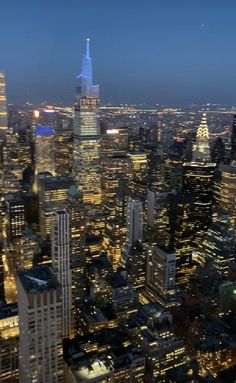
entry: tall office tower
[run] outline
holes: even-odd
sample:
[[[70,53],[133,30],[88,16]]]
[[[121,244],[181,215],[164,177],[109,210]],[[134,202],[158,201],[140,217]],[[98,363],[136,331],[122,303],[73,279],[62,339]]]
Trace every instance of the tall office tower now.
[[[136,131],[136,132],[132,130],[130,134],[129,135],[128,143],[129,145],[129,151],[133,153],[142,151],[143,147],[142,142],[140,137],[139,132]]]
[[[0,345],[1,343],[0,352],[0,383],[19,383],[19,371],[18,367],[19,349],[19,329],[18,316],[17,303],[10,304],[0,305]]]
[[[130,199],[128,203],[127,210],[127,241],[129,245],[130,246],[131,246],[137,241],[142,241],[143,231],[143,219],[142,202],[138,200],[134,200]]]
[[[176,304],[175,291],[175,285],[176,263],[176,257],[174,252],[166,247],[159,247],[155,245],[152,249],[153,250],[148,252],[147,266],[146,283],[147,289],[151,296],[154,296],[157,301],[164,307],[168,307],[172,306]]]
[[[105,222],[105,227],[102,244],[103,249],[106,253],[112,265],[114,270],[118,267],[123,245],[126,239],[126,212],[128,196],[128,186],[127,188],[129,177],[129,160],[125,154],[117,153],[113,155],[104,156],[103,161],[102,188],[103,192],[102,197],[102,205]]]
[[[103,160],[102,188],[103,192],[102,197],[102,202],[104,214],[106,218],[106,221],[116,216],[115,215],[117,205],[114,201],[119,197],[119,193],[122,181],[128,183],[130,175],[130,170],[128,157],[124,154],[115,154],[113,155],[106,156]],[[127,189],[127,195],[128,193],[128,187]]]
[[[148,190],[147,199],[147,221],[148,229],[147,234],[148,232],[149,239],[152,243],[156,243],[159,245],[163,245],[167,246],[169,243],[169,223],[170,219],[169,214],[169,203],[168,199],[170,195],[175,195],[175,192],[163,191]]]
[[[235,245],[234,232],[232,228],[230,228],[227,214],[220,214],[217,219],[210,227],[203,237],[203,239],[198,248],[194,251],[193,256],[196,260],[198,262],[203,265],[206,262],[210,262],[219,275],[227,277],[228,276],[230,264],[235,260]]]
[[[58,176],[68,176],[72,173],[73,157],[73,131],[69,121],[62,121],[62,126],[55,128],[55,171]]]
[[[12,242],[12,241],[21,237],[23,233],[25,226],[25,210],[24,203],[22,199],[17,193],[14,193],[10,194],[10,193],[5,196],[6,208],[6,231],[8,242]]]
[[[146,274],[146,268],[147,250],[144,245],[140,242],[135,242],[132,247],[130,247],[127,257],[126,264],[126,268],[128,275],[128,279],[134,288],[137,289],[143,288],[145,286]]]
[[[10,127],[7,131],[4,136],[4,143],[3,147],[2,156],[4,166],[13,166],[18,163],[19,155],[18,144],[19,146],[19,137],[18,133],[14,131],[12,127]]]
[[[70,337],[72,332],[72,318],[71,320],[72,312],[71,278],[70,259],[70,237],[69,216],[68,212],[64,210],[53,212],[52,233],[51,241],[52,245],[52,266],[54,271],[61,286],[62,292],[62,337]]]
[[[6,92],[6,88],[5,75],[3,71],[0,71],[0,136],[4,136],[7,131],[8,127],[7,110]]]
[[[211,158],[209,142],[209,136],[207,122],[206,117],[206,113],[203,113],[202,119],[197,131],[196,142],[194,146],[193,153],[193,162],[211,162]]]
[[[73,306],[77,298],[83,296],[85,293],[85,253],[84,249],[85,245],[85,222],[83,212],[83,208],[82,195],[75,186],[71,186],[68,190],[68,192],[66,204],[66,208],[69,214],[70,220],[70,256],[72,276],[72,304]]]
[[[102,135],[101,148],[101,153],[102,157],[105,157],[111,155],[122,154],[126,154],[128,150],[128,128],[125,127],[121,128],[106,128]]]
[[[194,214],[193,218],[195,226],[195,246],[198,246],[201,240],[204,233],[208,228],[212,220],[212,208],[214,204],[214,183],[216,164],[212,163],[191,162],[189,163],[184,163],[183,192],[186,194],[191,195],[195,198],[194,207]]]
[[[170,190],[174,190],[178,192],[182,192],[183,182],[183,160],[181,159],[167,159],[165,162],[165,180],[167,185]]]
[[[4,135],[4,142],[2,152],[2,159],[4,167],[4,173],[3,192],[7,193],[8,192],[12,192],[19,191],[21,187],[20,182],[22,178],[22,173],[24,169],[24,165],[19,153],[19,137],[18,133],[14,132],[13,128],[9,128]]]
[[[225,161],[226,155],[225,146],[223,141],[221,137],[218,137],[215,141],[213,146],[212,149],[212,161],[215,163],[220,164],[220,163]]]
[[[148,166],[147,154],[143,152],[137,152],[133,153],[129,153],[128,156],[130,161],[130,165],[131,175],[129,187],[130,189],[130,195],[134,198],[138,198],[142,200],[145,200],[146,196],[147,178]]]
[[[86,41],[86,51],[82,61],[82,69],[81,74],[77,76],[76,99],[74,109],[74,176],[77,182],[79,190],[82,192],[84,205],[89,215],[89,209],[92,216],[96,215],[95,209],[101,204],[101,186],[100,163],[100,127],[98,115],[99,105],[99,85],[93,85],[92,74],[92,60],[90,56],[89,38]]]
[[[195,238],[197,229],[195,227],[195,221],[193,220],[194,214],[194,197],[190,195],[178,194],[170,193],[167,197],[168,220],[167,231],[167,243],[168,247],[174,250],[176,257],[176,285],[184,285],[189,282],[189,279],[193,273],[192,264],[192,258],[193,242]]]
[[[231,161],[236,161],[236,115],[234,115],[233,118],[232,130],[231,137]]]
[[[4,139],[4,143],[3,147],[2,158],[5,169],[5,173],[7,172],[12,174],[12,176],[19,180],[23,179],[22,178],[22,174],[26,167],[31,164],[31,152],[30,143],[23,140],[22,135],[17,132],[10,126],[5,134]]]
[[[54,383],[63,382],[63,366],[62,343],[62,314],[61,289],[54,273],[48,266],[41,266],[26,270],[19,271],[17,281],[19,320],[19,328],[20,332],[19,343],[19,368],[20,382],[29,383],[35,382]]]
[[[157,143],[156,145],[150,144],[148,148],[146,148],[147,153],[148,165],[148,177],[147,181],[150,188],[154,188],[157,190],[161,190],[165,187],[164,170],[165,170],[163,156],[163,151],[159,145]]]
[[[24,269],[28,269],[33,267],[34,257],[36,254],[40,253],[40,249],[38,241],[37,235],[33,234],[31,230],[30,229],[26,229],[19,241],[18,241],[16,250],[15,252],[16,256],[16,260],[15,264],[17,270]]]
[[[221,184],[220,197],[220,204],[223,209],[229,214],[230,222],[231,226],[235,229],[236,227],[236,166],[234,162],[230,165],[224,165],[222,168]]]
[[[39,181],[39,213],[40,231],[43,238],[49,238],[51,234],[51,227],[52,213],[57,210],[64,208],[67,198],[68,189],[76,183],[72,177],[52,177],[47,174],[40,174],[38,179]]]
[[[52,127],[46,125],[36,126],[35,133],[35,183],[37,187],[39,173],[45,172],[49,172],[53,177],[55,174],[55,162],[54,139],[54,131]]]

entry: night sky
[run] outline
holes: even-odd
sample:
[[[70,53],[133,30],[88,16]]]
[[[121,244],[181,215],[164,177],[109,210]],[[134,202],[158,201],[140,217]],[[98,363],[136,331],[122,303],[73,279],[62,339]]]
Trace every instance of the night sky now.
[[[236,0],[98,0],[0,0],[0,11],[1,16],[0,27],[0,67],[5,70],[7,77],[8,102],[23,102],[28,100],[36,103],[46,101],[52,103],[72,103],[74,94],[75,76],[79,73],[85,38],[91,37],[91,53],[93,58],[94,82],[101,84],[101,102],[119,103],[180,104],[211,102],[236,104]]]

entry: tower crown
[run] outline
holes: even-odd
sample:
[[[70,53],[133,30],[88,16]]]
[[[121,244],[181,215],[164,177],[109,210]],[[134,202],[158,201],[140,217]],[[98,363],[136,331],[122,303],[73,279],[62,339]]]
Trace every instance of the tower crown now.
[[[86,45],[85,54],[83,55],[82,62],[82,66],[81,73],[76,77],[77,83],[76,91],[76,95],[80,97],[93,97],[98,98],[99,96],[99,86],[97,85],[93,85],[92,70],[92,59],[90,56],[90,40],[88,37],[86,40]]]
[[[198,162],[211,162],[210,148],[209,145],[209,135],[207,121],[206,117],[206,113],[203,113],[201,122],[198,128],[196,138],[196,144],[194,145],[193,154],[193,161]]]
[[[209,138],[208,126],[207,124],[206,113],[203,113],[202,119],[197,131],[197,138],[201,140],[208,140]]]

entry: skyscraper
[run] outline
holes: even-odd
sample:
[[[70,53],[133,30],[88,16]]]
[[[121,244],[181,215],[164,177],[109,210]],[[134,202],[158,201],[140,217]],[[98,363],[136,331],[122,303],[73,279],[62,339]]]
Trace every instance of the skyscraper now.
[[[7,132],[8,127],[7,114],[7,110],[6,91],[6,87],[5,76],[4,72],[0,70],[0,135],[2,135]]]
[[[147,288],[150,294],[154,296],[161,305],[167,307],[175,305],[175,285],[176,263],[176,257],[174,251],[166,247],[159,247],[154,245],[151,252],[148,252],[147,271]]]
[[[99,101],[99,85],[93,85],[92,74],[92,60],[90,56],[89,38],[86,41],[86,51],[82,61],[82,69],[81,74],[76,77],[77,84],[76,91],[76,97],[74,109],[74,176],[77,182],[79,190],[83,193],[83,202],[86,207],[94,209],[94,205],[100,205],[101,201],[100,158],[100,127],[98,115]]]
[[[194,227],[195,233],[193,241],[195,247],[197,247],[202,239],[204,232],[208,229],[212,219],[212,208],[214,204],[214,185],[216,164],[211,161],[210,149],[208,136],[209,136],[206,118],[206,113],[203,113],[202,119],[197,131],[196,143],[193,149],[193,158],[191,162],[187,162],[183,164],[183,192],[194,197],[195,199],[193,207],[193,214],[192,219],[194,222]]]
[[[184,194],[192,196],[195,198],[194,204],[192,212],[193,213],[192,218],[194,222],[195,232],[195,236],[194,243],[198,246],[201,240],[204,233],[209,227],[211,223],[212,219],[212,209],[214,205],[214,183],[216,164],[208,162],[192,162],[188,163],[184,163],[183,167],[184,171],[183,184],[183,190]]]
[[[71,325],[72,298],[72,294],[70,262],[70,239],[69,218],[69,214],[64,210],[53,212],[52,237],[52,263],[53,269],[61,286],[62,292],[62,336],[67,337],[71,335],[72,326]]]
[[[25,210],[24,203],[21,197],[21,196],[16,193],[10,193],[5,196],[5,197],[7,213],[6,221],[7,237],[8,241],[11,242],[15,239],[19,238],[22,236],[24,228],[25,228]]]
[[[232,132],[231,137],[231,161],[236,161],[236,115],[234,115],[233,118]]]
[[[54,131],[52,127],[45,125],[37,126],[35,132],[35,178],[36,176],[35,182],[37,186],[39,173],[46,172],[50,172],[54,177],[55,173],[55,169],[54,146]]]
[[[234,161],[232,164],[228,165],[224,165],[222,168],[222,177],[221,181],[220,200],[221,207],[229,214],[230,222],[231,226],[235,229],[236,227],[236,192],[235,194],[236,186],[236,165]]]
[[[210,148],[209,143],[209,136],[207,122],[206,117],[206,113],[203,113],[202,119],[197,131],[196,142],[194,146],[193,153],[193,161],[196,162],[211,162]]]
[[[234,233],[233,229],[229,225],[228,219],[229,221],[228,215],[224,214],[220,214],[217,219],[210,227],[203,237],[203,239],[199,246],[194,253],[197,261],[204,264],[207,261],[211,263],[218,274],[228,276],[229,269],[230,265],[235,259],[234,248],[235,244],[234,237]]]
[[[19,346],[19,351],[20,355],[19,360],[20,364],[19,368],[20,378],[20,382],[28,383],[37,382],[58,383],[63,382],[63,365],[61,331],[62,320],[61,291],[60,287],[55,275],[50,268],[46,266],[32,268],[28,270],[23,270],[18,273],[17,287],[18,293],[19,327],[20,331]]]
[[[50,237],[51,231],[52,212],[64,208],[67,197],[67,192],[70,187],[75,183],[73,177],[48,177],[48,174],[40,174],[38,181],[39,189],[39,215],[40,229],[41,235],[45,238]]]
[[[85,243],[85,225],[83,213],[82,202],[82,195],[75,186],[71,186],[68,190],[66,205],[66,207],[70,217],[70,261],[72,272],[72,306],[74,305],[75,301],[85,293],[85,255],[84,251]]]
[[[132,199],[128,202],[127,211],[127,240],[130,246],[131,246],[135,243],[134,242],[142,240],[142,227],[143,223],[142,216],[142,202],[138,200],[132,200]]]

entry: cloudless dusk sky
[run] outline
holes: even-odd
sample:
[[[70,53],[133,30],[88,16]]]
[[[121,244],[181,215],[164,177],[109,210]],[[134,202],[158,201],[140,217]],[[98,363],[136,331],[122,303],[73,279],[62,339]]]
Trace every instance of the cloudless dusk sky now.
[[[77,0],[1,0],[0,9],[1,18],[0,27],[0,67],[5,70],[7,77],[8,102],[23,102],[27,100],[34,102],[69,103],[73,102],[76,75],[80,72],[81,62],[86,36],[91,38],[91,53],[93,60],[94,82],[101,84],[101,102],[121,103],[178,104],[213,102],[236,104],[236,0]]]

